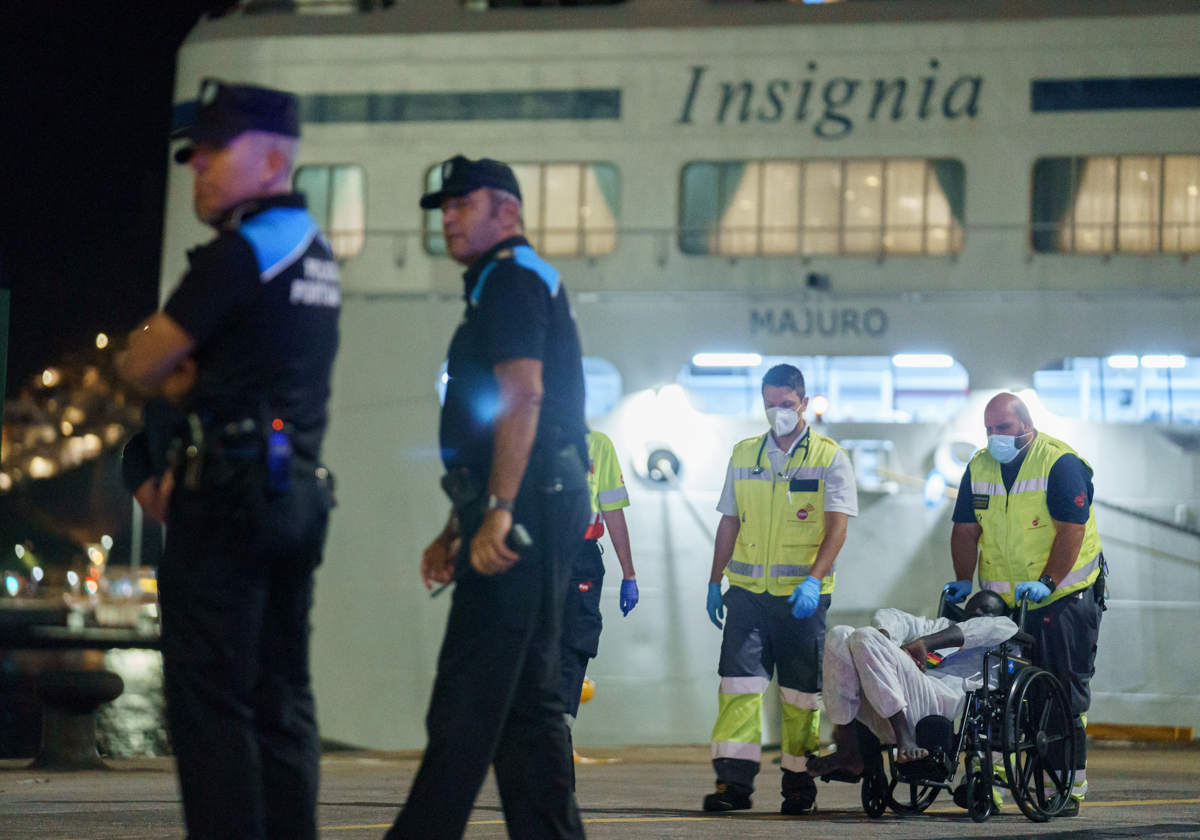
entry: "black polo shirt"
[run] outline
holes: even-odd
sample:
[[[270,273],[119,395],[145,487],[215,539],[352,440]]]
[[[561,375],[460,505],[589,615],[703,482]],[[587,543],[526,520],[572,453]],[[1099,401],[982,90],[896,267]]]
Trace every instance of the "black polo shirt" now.
[[[196,341],[197,384],[188,396],[186,410],[198,413],[207,427],[250,418],[263,422],[280,418],[293,429],[292,446],[298,456],[318,460],[326,425],[332,366],[337,349],[340,294],[338,267],[326,240],[305,208],[304,195],[293,194],[253,200],[237,207],[218,225],[218,237],[188,253],[189,269],[163,309]]]
[[[535,359],[542,362],[543,394],[535,446],[548,443],[550,438],[573,444],[586,454],[586,427],[584,413],[584,383],[580,342],[566,291],[556,270],[535,252],[524,237],[514,237],[500,243],[473,263],[463,275],[466,310],[450,344],[447,372],[449,377],[440,424],[440,444],[443,461],[448,469],[466,467],[487,475],[491,465],[494,445],[495,420],[499,412],[499,384],[494,372],[495,365],[514,359]]]

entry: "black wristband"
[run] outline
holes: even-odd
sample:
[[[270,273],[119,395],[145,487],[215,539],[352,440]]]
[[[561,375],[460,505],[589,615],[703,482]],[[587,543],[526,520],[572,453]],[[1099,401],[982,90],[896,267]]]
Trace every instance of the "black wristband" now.
[[[486,510],[503,510],[511,513],[513,510],[514,500],[501,498],[494,495],[489,495],[487,499]]]
[[[1047,587],[1051,593],[1055,592],[1057,587],[1050,575],[1047,574],[1040,577],[1037,581]]]

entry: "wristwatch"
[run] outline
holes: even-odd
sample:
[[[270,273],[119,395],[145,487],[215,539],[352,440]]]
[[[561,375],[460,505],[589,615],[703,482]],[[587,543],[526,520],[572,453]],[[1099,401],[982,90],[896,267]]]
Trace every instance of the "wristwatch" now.
[[[1038,582],[1046,586],[1052,594],[1057,588],[1051,576],[1047,574],[1042,576],[1038,580]]]
[[[514,500],[501,498],[494,495],[489,495],[487,500],[486,507],[486,511],[499,510],[507,511],[511,513],[513,510]]]

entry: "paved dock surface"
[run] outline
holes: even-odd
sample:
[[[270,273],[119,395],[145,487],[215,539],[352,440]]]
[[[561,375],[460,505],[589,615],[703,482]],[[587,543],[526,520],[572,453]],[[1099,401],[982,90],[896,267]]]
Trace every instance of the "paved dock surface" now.
[[[779,767],[765,761],[752,811],[714,817],[699,810],[700,800],[713,784],[705,746],[581,750],[588,756],[620,760],[616,763],[577,765],[578,797],[590,838],[772,838],[804,836],[805,840],[884,838],[902,840],[981,837],[1009,840],[1038,836],[1092,840],[1129,837],[1200,838],[1200,749],[1092,748],[1089,757],[1090,796],[1079,817],[1040,824],[1029,823],[1010,802],[986,824],[976,825],[944,795],[921,817],[869,820],[861,810],[857,785],[820,784],[819,816],[787,819],[778,815]],[[0,837],[4,840],[175,840],[184,836],[171,759],[113,761],[113,772],[54,774],[25,771],[24,762],[0,761]],[[404,799],[417,765],[417,755],[401,753],[336,753],[323,757],[319,821],[324,839],[381,838]],[[466,836],[475,840],[506,837],[495,784],[489,779],[481,794]]]

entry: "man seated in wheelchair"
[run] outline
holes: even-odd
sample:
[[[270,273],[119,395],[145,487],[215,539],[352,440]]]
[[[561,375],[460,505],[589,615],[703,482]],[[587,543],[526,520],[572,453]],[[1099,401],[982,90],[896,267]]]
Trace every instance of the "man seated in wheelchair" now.
[[[807,772],[816,778],[840,771],[858,777],[865,768],[852,721],[859,720],[883,743],[896,744],[898,765],[928,757],[928,750],[917,743],[917,725],[924,717],[939,716],[954,721],[961,717],[969,692],[982,687],[984,654],[1019,632],[1001,597],[985,589],[970,599],[963,610],[963,620],[955,624],[949,618],[926,619],[895,609],[881,609],[874,615],[873,626],[856,629],[845,625],[833,627],[826,635],[823,665],[823,703],[835,730],[836,752],[807,760]],[[994,689],[997,679],[996,668],[992,666],[989,683]]]

